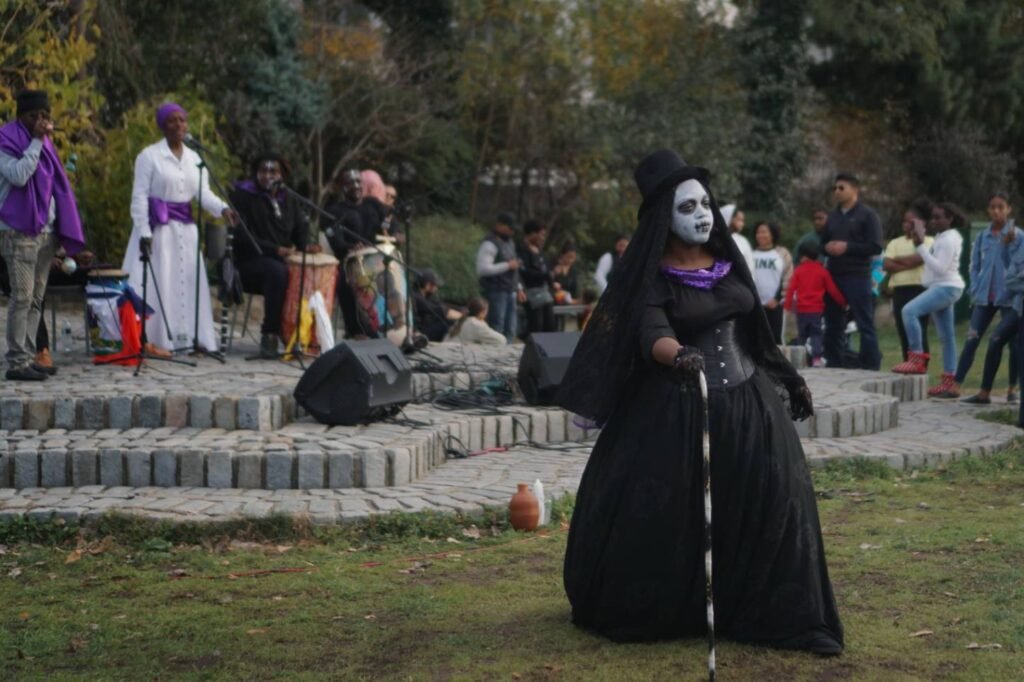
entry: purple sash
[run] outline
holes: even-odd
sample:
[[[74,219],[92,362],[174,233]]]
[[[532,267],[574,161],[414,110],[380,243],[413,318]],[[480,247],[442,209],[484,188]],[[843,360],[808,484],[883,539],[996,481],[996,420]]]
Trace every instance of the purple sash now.
[[[70,256],[78,253],[84,246],[84,238],[76,201],[63,166],[50,139],[43,140],[38,166],[24,187],[12,187],[0,210],[0,220],[19,232],[34,237],[41,233],[48,221],[51,199],[56,209],[55,230],[57,237]],[[0,128],[0,150],[13,158],[21,158],[33,139],[27,128],[18,121],[13,121]]]
[[[192,208],[190,202],[168,202],[158,198],[150,196],[148,199],[149,209],[150,226],[154,228],[168,224],[171,220],[175,220],[179,222],[189,224],[193,222]]]

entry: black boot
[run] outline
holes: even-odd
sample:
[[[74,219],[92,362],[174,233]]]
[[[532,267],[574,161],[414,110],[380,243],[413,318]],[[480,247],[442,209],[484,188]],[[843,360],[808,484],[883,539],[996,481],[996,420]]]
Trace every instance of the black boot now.
[[[259,358],[270,359],[276,359],[278,356],[278,338],[277,334],[262,334],[259,352]]]

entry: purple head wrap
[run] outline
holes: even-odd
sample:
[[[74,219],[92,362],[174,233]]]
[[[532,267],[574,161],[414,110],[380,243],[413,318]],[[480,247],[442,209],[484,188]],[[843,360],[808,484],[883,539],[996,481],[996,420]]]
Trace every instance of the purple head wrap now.
[[[157,109],[155,118],[158,126],[163,131],[167,119],[172,113],[179,112],[187,117],[187,111],[177,103],[169,102],[162,105]]]

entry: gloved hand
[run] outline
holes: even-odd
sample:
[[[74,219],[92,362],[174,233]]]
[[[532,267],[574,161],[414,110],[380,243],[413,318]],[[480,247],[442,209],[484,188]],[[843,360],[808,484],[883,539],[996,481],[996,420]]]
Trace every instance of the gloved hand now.
[[[805,420],[814,414],[811,391],[804,383],[798,387],[794,388],[790,390],[790,410],[792,419],[799,421]]]
[[[697,381],[698,375],[704,368],[704,359],[700,350],[694,347],[682,345],[678,350],[673,363],[672,370],[672,375],[678,382],[691,381]]]

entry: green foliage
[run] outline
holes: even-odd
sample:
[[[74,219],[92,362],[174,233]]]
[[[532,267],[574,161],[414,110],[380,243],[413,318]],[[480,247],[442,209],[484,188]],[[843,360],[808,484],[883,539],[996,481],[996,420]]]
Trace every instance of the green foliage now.
[[[92,145],[97,137],[96,114],[103,102],[95,77],[88,69],[96,51],[95,42],[99,37],[98,29],[88,27],[96,1],[76,2],[77,10],[62,8],[61,4],[39,0],[8,0],[0,4],[0,120],[11,120],[16,110],[14,96],[23,88],[43,89],[48,92],[53,116],[59,128],[52,138],[65,161]]]
[[[985,132],[979,126],[969,125],[953,128],[936,126],[919,137],[907,160],[909,167],[921,186],[922,194],[935,201],[952,201],[963,207],[984,207],[994,190],[1008,188],[1016,163],[1009,151],[992,148]]]
[[[806,85],[807,44],[804,34],[806,2],[794,0],[762,0],[743,31],[740,42],[743,55],[743,81],[748,94],[747,110],[752,124],[747,139],[747,155],[742,170],[744,208],[761,211],[774,218],[790,207],[786,205],[791,182],[803,170],[805,145],[801,116],[801,103],[808,99],[809,90]]]
[[[480,290],[475,270],[475,257],[481,240],[485,233],[484,229],[467,221],[448,216],[434,216],[416,221],[411,235],[412,265],[417,268],[431,267],[445,280],[440,293],[445,300],[463,302],[473,296],[479,296]]]
[[[54,515],[47,518],[41,518],[26,516],[16,516],[4,522],[0,522],[0,545],[7,545],[25,543],[53,546],[64,546],[74,541],[79,536],[79,528],[77,524],[68,523],[63,519]]]
[[[161,134],[155,123],[155,109],[166,101],[176,101],[188,111],[189,128],[211,151],[208,160],[218,179],[224,181],[239,176],[240,166],[216,132],[218,120],[211,105],[191,92],[178,92],[155,97],[136,105],[125,114],[119,126],[106,131],[104,144],[85,149],[80,160],[77,190],[80,210],[83,216],[89,245],[104,262],[120,264],[131,230],[130,204],[136,156],[147,146],[160,140]]]

